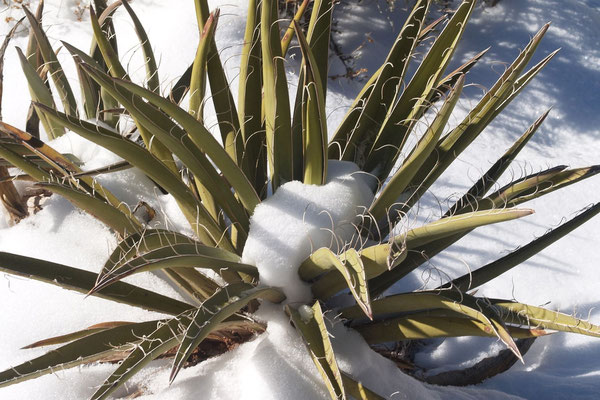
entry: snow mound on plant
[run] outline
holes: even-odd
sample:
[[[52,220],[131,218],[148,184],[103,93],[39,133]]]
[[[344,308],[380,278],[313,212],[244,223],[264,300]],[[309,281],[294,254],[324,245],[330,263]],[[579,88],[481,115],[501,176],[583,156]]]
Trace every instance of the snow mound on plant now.
[[[328,161],[328,178],[325,185],[306,185],[296,181],[287,182],[279,188],[275,194],[257,206],[251,219],[250,232],[242,256],[243,262],[254,265],[258,268],[261,283],[268,286],[282,287],[289,303],[309,302],[312,298],[309,286],[300,280],[297,271],[300,264],[315,250],[321,247],[328,247],[336,250],[351,240],[355,230],[353,223],[367,209],[374,197],[367,184],[368,176],[361,172],[354,163],[339,161]]]

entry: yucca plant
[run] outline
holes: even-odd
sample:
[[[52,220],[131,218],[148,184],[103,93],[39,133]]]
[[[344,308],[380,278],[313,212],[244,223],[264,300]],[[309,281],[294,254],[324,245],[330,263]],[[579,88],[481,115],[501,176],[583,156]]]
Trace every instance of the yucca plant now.
[[[82,97],[81,108],[37,17],[24,8],[33,33],[27,54],[18,51],[39,119],[50,139],[69,130],[121,156],[124,162],[93,171],[81,171],[76,162],[21,129],[1,122],[0,156],[22,172],[13,178],[32,180],[39,186],[64,197],[109,226],[122,239],[98,275],[64,265],[0,252],[0,270],[171,316],[161,320],[132,323],[110,322],[36,343],[31,346],[61,345],[49,353],[0,373],[0,387],[48,374],[56,368],[67,368],[100,360],[121,360],[118,366],[91,398],[104,399],[153,359],[165,354],[174,354],[171,382],[197,347],[208,340],[241,342],[264,330],[268,321],[258,321],[252,314],[264,301],[279,303],[301,336],[332,398],[381,398],[376,388],[368,389],[338,367],[324,313],[332,309],[371,346],[440,337],[487,336],[500,339],[516,359],[521,357],[522,341],[560,330],[599,337],[600,327],[564,314],[510,300],[477,297],[472,290],[518,265],[597,214],[600,207],[597,203],[571,220],[513,252],[433,290],[397,293],[392,289],[398,281],[477,227],[523,217],[533,212],[516,206],[596,174],[598,166],[572,169],[560,166],[518,179],[497,190],[496,183],[548,115],[544,113],[486,173],[440,219],[406,231],[399,229],[410,211],[452,163],[557,53],[553,52],[533,67],[525,69],[549,26],[542,28],[459,125],[448,130],[447,122],[461,94],[467,72],[484,55],[484,51],[451,73],[445,72],[477,1],[464,0],[426,51],[412,75],[407,72],[418,48],[440,22],[425,26],[430,0],[418,0],[383,64],[369,79],[335,132],[328,136],[325,111],[332,1],[315,0],[306,35],[298,26],[299,12],[283,36],[278,23],[277,2],[250,0],[240,68],[239,99],[235,103],[214,39],[219,12],[210,13],[205,0],[195,0],[200,37],[195,60],[168,94],[161,94],[157,64],[143,26],[128,3],[95,1],[90,16],[95,37],[89,54],[63,42],[77,65]],[[92,177],[130,166],[139,169],[176,200],[193,230],[193,236],[151,227]],[[272,239],[285,234],[285,226],[264,227],[273,210],[300,196],[336,187],[354,188],[330,196],[333,203],[324,205],[308,198],[296,221],[312,225],[310,203],[318,215],[329,212],[325,223],[308,228],[305,236],[291,241],[304,249],[279,249]],[[133,20],[147,63],[147,81],[142,85],[132,82],[120,62],[110,17],[121,4]],[[133,274],[161,269],[189,297],[186,303],[120,281]],[[289,92],[284,60],[293,35],[303,55],[296,94]],[[203,124],[207,87],[216,111],[220,141]],[[336,202],[349,203],[350,219],[335,215]],[[275,247],[274,260],[261,260],[272,254],[253,251],[260,241],[265,248]],[[431,122],[422,134],[414,128],[426,115]],[[410,135],[420,135],[414,147],[406,149]],[[51,77],[56,94],[51,93],[46,76]],[[267,264],[284,264],[288,268],[275,269]],[[134,129],[121,122],[131,118]],[[291,109],[289,95],[296,96]]]

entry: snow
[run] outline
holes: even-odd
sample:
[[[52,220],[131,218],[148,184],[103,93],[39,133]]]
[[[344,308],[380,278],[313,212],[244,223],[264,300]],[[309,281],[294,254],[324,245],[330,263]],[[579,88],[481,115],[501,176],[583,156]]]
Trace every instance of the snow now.
[[[510,105],[446,174],[420,206],[419,222],[442,214],[446,205],[478,178],[545,109],[555,107],[537,135],[519,157],[517,166],[511,173],[518,176],[556,164],[569,164],[574,167],[597,163],[600,150],[598,101],[600,60],[600,2],[596,0],[501,0],[495,8],[477,7],[451,69],[490,44],[494,45],[483,60],[468,76],[469,85],[450,124],[457,124],[481,95],[481,87],[489,87],[540,26],[552,19],[552,25],[533,62],[561,46],[561,52],[527,89]],[[539,339],[524,357],[526,362],[473,388],[440,388],[422,384],[399,372],[389,361],[368,350],[359,335],[343,326],[334,316],[327,314],[340,367],[391,399],[515,399],[596,399],[600,390],[600,340],[562,333]],[[172,386],[168,386],[169,360],[155,361],[114,396],[120,398],[144,388],[142,399],[187,400],[202,397],[214,399],[324,399],[328,397],[310,357],[279,305],[262,304],[257,316],[269,322],[266,333],[226,354],[182,371]],[[118,320],[142,321],[157,318],[161,315],[78,294],[3,274],[0,283],[3,324],[0,328],[0,370],[42,354],[44,350],[18,350],[36,340],[69,332],[103,321]],[[482,287],[478,295],[512,298],[537,305],[544,305],[600,323],[594,308],[600,306],[597,293],[600,277],[597,270],[600,224],[591,221],[541,254]],[[479,229],[452,247],[450,252],[432,259],[430,265],[404,279],[397,290],[437,285],[444,275],[456,276],[477,267],[534,238],[598,199],[600,180],[596,177],[526,205],[537,210],[531,218]],[[14,226],[0,225],[0,250],[41,258],[97,272],[116,243],[114,235],[95,219],[73,208],[67,201],[53,195],[39,213]],[[320,190],[290,182],[258,208],[252,223],[252,241],[259,212],[272,213],[278,195],[286,202],[309,197],[293,207],[294,221],[283,221],[273,213],[274,238],[292,249],[285,281],[268,280],[273,265],[259,268],[264,283],[289,286],[296,265],[316,246],[329,246],[334,235],[325,229],[346,225],[356,214],[356,205],[369,203],[366,197],[348,205],[326,203],[329,184],[347,192],[362,179],[349,171],[339,174],[352,178],[332,180]],[[161,78],[165,91],[193,58],[197,37],[193,4],[189,1],[137,0],[132,4],[145,25],[160,62]],[[340,44],[348,53],[361,45],[356,66],[376,71],[402,22],[402,0],[393,13],[380,13],[386,2],[365,0],[360,4],[349,2],[339,14]],[[98,364],[62,371],[0,390],[0,398],[10,400],[28,398],[76,400],[89,397],[115,366]],[[129,170],[102,177],[102,183],[133,208],[142,199],[160,212],[159,225],[190,232],[172,199],[160,194],[142,174]],[[419,363],[436,371],[468,366],[502,348],[496,340],[482,338],[457,338],[435,343],[418,357]],[[63,39],[84,50],[89,46],[90,28],[86,14],[80,24],[75,13],[78,0],[46,0],[45,24],[52,40]],[[210,2],[223,8],[216,35],[231,79],[235,78],[246,8],[244,0]],[[14,50],[9,48],[5,65],[3,112],[6,122],[23,127],[29,96]],[[58,150],[77,155],[87,170],[119,160],[114,155],[70,133],[52,143]],[[126,15],[118,11],[116,21],[122,51],[133,79],[144,80],[139,45]],[[328,104],[330,132],[335,127],[362,83],[338,79],[329,83]],[[130,278],[132,282],[174,297],[176,291],[154,274],[140,274]],[[268,240],[265,246],[244,254],[245,259],[271,258]],[[69,76],[76,76],[65,51],[59,54]],[[0,9],[0,17],[19,17],[18,9]],[[12,44],[25,48],[26,36],[21,32]],[[338,60],[332,57],[333,76],[341,69]],[[0,23],[0,34],[7,33],[10,24]],[[287,295],[301,299],[304,295],[300,289]]]
[[[374,197],[366,182],[366,175],[358,170],[354,163],[339,161],[329,161],[327,183],[321,186],[313,185],[305,185],[297,181],[288,182],[283,185],[270,197],[257,206],[251,219],[250,233],[243,251],[242,261],[258,267],[261,284],[283,288],[289,303],[309,303],[312,297],[309,285],[301,281],[297,272],[299,265],[315,250],[321,247],[327,247],[337,251],[346,243],[350,243],[355,233],[356,218],[366,212]]]

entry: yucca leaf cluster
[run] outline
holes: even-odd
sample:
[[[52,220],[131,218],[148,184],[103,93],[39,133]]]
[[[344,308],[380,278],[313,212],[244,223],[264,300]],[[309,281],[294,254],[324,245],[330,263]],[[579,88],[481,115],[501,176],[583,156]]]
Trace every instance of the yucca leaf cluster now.
[[[256,207],[289,181],[300,181],[307,185],[327,185],[329,160],[352,162],[367,176],[375,200],[356,221],[356,239],[335,248],[319,247],[298,267],[299,277],[310,285],[313,298],[307,305],[285,304],[281,307],[304,340],[332,398],[380,398],[376,388],[366,388],[338,367],[324,315],[331,308],[329,300],[340,293],[351,293],[354,302],[335,311],[372,346],[438,337],[486,336],[499,338],[517,359],[522,357],[517,342],[560,330],[599,337],[599,327],[564,314],[510,300],[482,298],[472,290],[520,264],[600,212],[598,203],[566,223],[495,261],[433,289],[398,294],[387,289],[477,227],[528,216],[532,211],[517,206],[596,174],[599,167],[576,168],[554,167],[513,181],[499,189],[496,184],[548,115],[543,113],[487,172],[437,220],[406,231],[399,230],[408,214],[442,174],[557,53],[551,53],[533,67],[528,64],[549,26],[543,26],[459,125],[449,128],[447,124],[463,90],[467,73],[485,53],[485,49],[451,73],[446,71],[477,1],[464,0],[448,19],[425,24],[431,1],[418,0],[380,68],[370,77],[335,131],[328,133],[326,109],[328,52],[334,4],[329,0],[313,0],[307,32],[297,24],[309,4],[305,1],[288,27],[281,27],[276,0],[250,0],[240,66],[238,100],[234,99],[215,41],[219,10],[210,11],[206,0],[195,0],[200,39],[194,59],[171,90],[163,94],[156,59],[141,21],[127,2],[96,0],[89,13],[94,35],[89,53],[63,42],[64,49],[72,54],[78,73],[82,101],[77,101],[70,83],[42,27],[42,1],[36,15],[24,8],[32,32],[27,50],[17,50],[29,85],[34,111],[49,140],[71,131],[119,155],[124,161],[92,171],[82,171],[73,157],[58,152],[38,138],[34,129],[23,130],[0,121],[0,157],[20,171],[11,178],[34,181],[36,185],[64,197],[110,227],[121,240],[99,274],[24,256],[0,253],[0,270],[99,297],[170,315],[167,319],[135,323],[109,322],[37,343],[31,346],[61,345],[49,353],[0,373],[0,386],[13,384],[66,368],[95,361],[120,359],[119,365],[91,398],[104,399],[152,360],[175,349],[170,381],[204,340],[243,341],[266,329],[252,314],[263,301],[285,302],[285,288],[263,286],[258,268],[243,262],[241,255],[251,231],[250,219]],[[192,228],[193,236],[153,227],[98,182],[93,176],[134,166],[175,199]],[[144,84],[133,83],[119,58],[112,14],[122,6],[133,22],[147,64]],[[126,276],[156,270],[163,270],[189,300],[181,301],[120,281]],[[302,55],[297,90],[290,90],[286,73],[286,56],[294,36]],[[206,98],[212,99],[218,122],[219,140],[204,126]],[[430,122],[423,133],[414,129],[426,114]],[[414,55],[427,47],[421,59]]]

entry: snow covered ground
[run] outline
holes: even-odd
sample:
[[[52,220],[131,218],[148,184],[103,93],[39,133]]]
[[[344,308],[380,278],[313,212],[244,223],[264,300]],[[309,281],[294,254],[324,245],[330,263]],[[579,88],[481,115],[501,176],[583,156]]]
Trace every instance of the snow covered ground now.
[[[559,47],[563,49],[523,94],[497,118],[470,150],[464,153],[422,206],[421,218],[438,215],[448,199],[465,189],[548,107],[554,107],[550,116],[519,159],[519,168],[511,172],[517,176],[561,163],[576,167],[600,162],[600,122],[600,0],[501,0],[495,8],[477,8],[457,53],[455,65],[492,44],[484,60],[469,75],[467,81],[478,84],[466,88],[460,109],[450,120],[456,124],[481,95],[481,87],[489,87],[537,29],[549,20],[553,23],[533,62]],[[271,316],[268,333],[228,354],[182,371],[172,386],[168,388],[168,361],[157,361],[133,379],[127,387],[116,394],[117,399],[140,388],[146,389],[143,399],[194,399],[200,396],[215,399],[322,399],[326,394],[304,348],[286,319],[264,306],[262,316]],[[463,389],[444,389],[423,385],[393,369],[392,364],[373,354],[351,353],[360,341],[338,324],[333,332],[348,339],[346,343],[339,343],[342,369],[361,356],[355,372],[371,387],[396,399],[436,398],[453,399],[494,398],[597,399],[600,392],[600,339],[561,334],[539,339],[525,357],[525,363],[476,387]],[[147,320],[158,317],[137,309],[81,295],[1,274],[0,370],[39,355],[44,350],[18,350],[31,342],[109,320]],[[600,319],[593,310],[598,305],[600,224],[594,219],[541,254],[483,287],[478,294],[508,298],[578,314],[600,324]],[[439,283],[439,274],[459,275],[527,242],[599,198],[600,178],[596,177],[528,204],[537,214],[525,219],[479,230],[456,244],[450,253],[433,259],[430,266],[404,280],[403,290]],[[54,195],[41,212],[12,227],[0,221],[0,250],[31,256],[97,271],[117,242],[107,228]],[[166,88],[192,60],[197,39],[192,1],[137,0],[133,3],[161,60],[161,78]],[[365,0],[344,6],[339,13],[340,45],[347,52],[364,43],[355,67],[376,70],[403,21],[402,12],[380,13],[385,1]],[[20,385],[0,389],[1,399],[87,399],[115,366],[95,365],[55,373]],[[155,192],[146,178],[132,170],[104,177],[102,183],[133,207],[145,193],[154,193],[147,201],[166,215],[161,223],[185,230],[185,223],[174,203]],[[492,339],[451,339],[419,356],[423,366],[452,368],[483,358],[502,347]],[[89,46],[90,30],[86,15],[77,23],[77,0],[49,0],[44,19],[51,38],[65,40],[85,50]],[[210,2],[222,9],[217,36],[232,79],[235,75],[245,19],[245,0]],[[23,127],[29,95],[14,50],[9,49],[5,66],[3,114],[7,123]],[[52,143],[59,150],[77,155],[89,169],[114,161],[116,157],[70,133]],[[121,13],[116,14],[120,45],[134,79],[142,79],[141,56],[129,19]],[[361,84],[340,79],[330,82],[330,127],[334,127]],[[140,274],[129,281],[175,296],[169,285],[152,274]],[[20,16],[16,10],[0,9],[0,18]],[[12,43],[24,48],[27,37],[21,33]],[[8,24],[0,23],[0,35],[8,31]],[[63,51],[64,66],[72,68]]]

